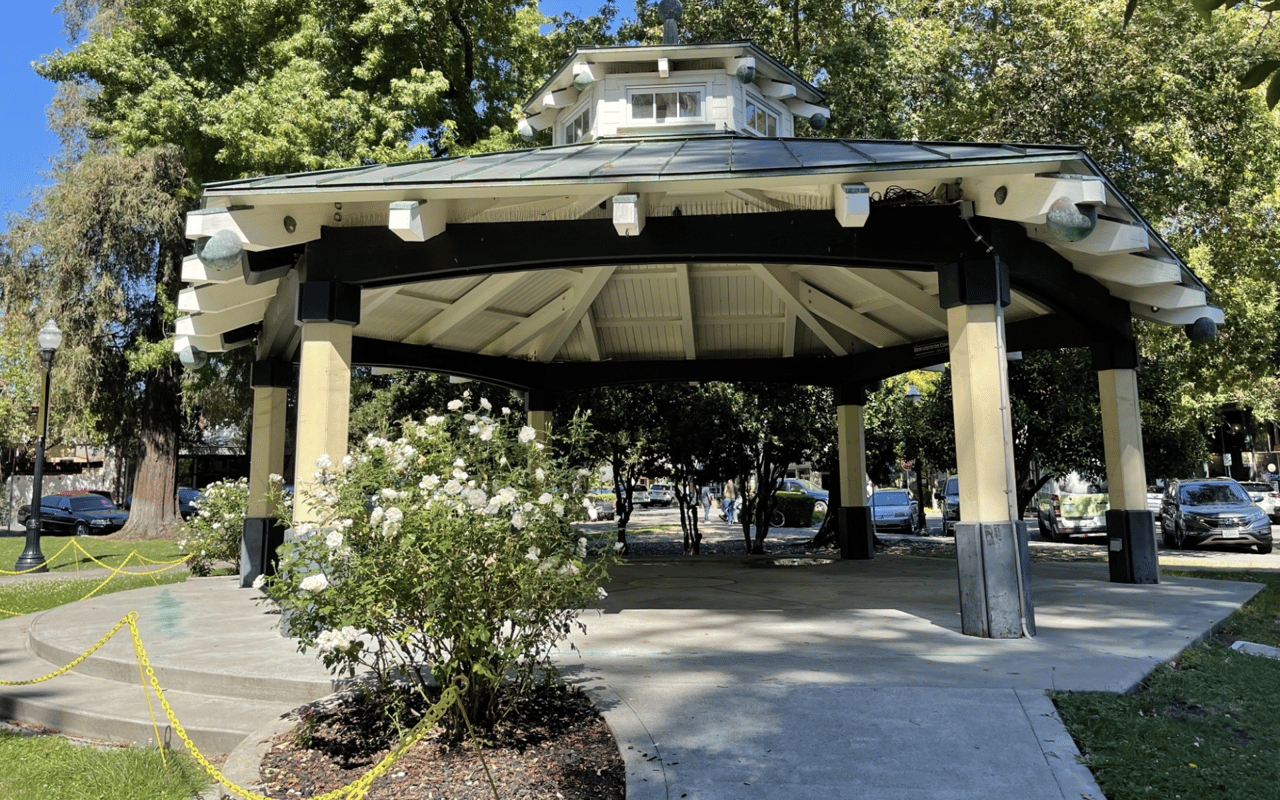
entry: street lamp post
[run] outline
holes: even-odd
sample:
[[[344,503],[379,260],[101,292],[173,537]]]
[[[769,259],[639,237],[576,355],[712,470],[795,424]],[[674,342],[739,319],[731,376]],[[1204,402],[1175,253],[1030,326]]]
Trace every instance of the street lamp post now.
[[[917,529],[927,534],[926,518],[924,505],[923,482],[923,462],[917,445],[915,456],[915,469],[918,519],[917,524]],[[923,399],[921,394],[913,384],[909,384],[906,399],[918,408]]]
[[[42,480],[45,457],[45,443],[47,434],[50,381],[50,373],[53,357],[62,340],[62,333],[51,318],[39,331],[38,338],[44,370],[44,377],[39,420],[37,424],[38,433],[33,474],[33,495],[26,526],[26,541],[24,550],[16,562],[15,572],[48,572],[40,545]]]

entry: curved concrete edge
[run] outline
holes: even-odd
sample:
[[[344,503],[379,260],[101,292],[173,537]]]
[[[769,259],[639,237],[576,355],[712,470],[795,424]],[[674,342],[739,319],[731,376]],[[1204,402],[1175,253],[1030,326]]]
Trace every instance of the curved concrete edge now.
[[[625,797],[629,800],[669,800],[669,788],[660,746],[631,705],[612,687],[605,685],[587,687],[577,684],[601,714],[613,736],[626,770]]]
[[[1015,694],[1022,706],[1050,770],[1062,793],[1063,798],[1079,798],[1083,800],[1106,800],[1091,770],[1081,762],[1081,754],[1048,695],[1042,691],[1015,689]]]
[[[226,780],[238,786],[260,793],[262,789],[260,771],[260,765],[271,748],[271,742],[275,736],[293,729],[296,725],[295,711],[262,726],[243,739],[229,754],[220,771]],[[200,795],[200,800],[224,800],[240,796],[228,791],[222,783],[216,783]]]

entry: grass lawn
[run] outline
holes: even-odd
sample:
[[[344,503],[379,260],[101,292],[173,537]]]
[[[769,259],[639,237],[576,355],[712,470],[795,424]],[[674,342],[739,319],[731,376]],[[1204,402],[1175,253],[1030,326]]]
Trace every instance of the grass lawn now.
[[[139,561],[139,556],[152,562],[172,562],[185,557],[173,540],[118,542],[92,537],[42,536],[40,549],[48,561],[49,571],[74,573],[78,569],[118,568],[133,553],[138,553],[129,560],[130,567],[145,565],[147,561]],[[0,570],[11,573],[18,558],[25,548],[25,538],[20,536],[0,537]]]
[[[163,759],[157,749],[117,748],[100,749],[71,743],[58,736],[29,737],[0,731],[0,800],[35,798],[51,800],[96,800],[110,796],[114,800],[188,800],[209,784],[203,772],[184,752],[168,752]],[[10,580],[0,584],[0,618],[33,613],[80,600],[90,594],[102,594],[187,580],[186,569],[172,569],[152,575],[120,574],[112,578],[77,578],[77,570],[116,568],[127,562],[130,569],[155,569],[182,558],[175,541],[117,542],[87,537],[42,537],[41,550],[50,561],[49,571],[60,576]],[[10,571],[26,544],[24,537],[0,538],[0,568]],[[76,543],[64,551],[65,544]]]
[[[102,800],[190,800],[208,785],[202,769],[184,753],[170,752],[162,759],[159,751],[130,748],[98,748],[72,744],[57,736],[24,737],[10,732],[0,732],[0,800]]]
[[[1164,571],[1169,576],[1250,581],[1266,584],[1267,588],[1213,637],[1189,649],[1175,665],[1158,667],[1140,691],[1128,696],[1105,693],[1060,693],[1052,695],[1061,715],[1108,800],[1143,798],[1274,800],[1280,795],[1280,763],[1274,748],[1280,737],[1280,660],[1243,654],[1230,649],[1229,643],[1238,639],[1280,647],[1280,573],[1237,571]]]

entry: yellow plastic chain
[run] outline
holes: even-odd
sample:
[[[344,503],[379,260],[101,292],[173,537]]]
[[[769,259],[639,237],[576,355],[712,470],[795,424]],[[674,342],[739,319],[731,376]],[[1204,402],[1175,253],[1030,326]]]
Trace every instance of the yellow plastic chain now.
[[[51,557],[47,557],[42,563],[25,570],[14,572],[0,569],[0,575],[7,575],[12,576],[29,574],[49,565],[64,552],[75,543],[74,538],[55,554]]]
[[[305,800],[336,800],[342,798],[357,800],[364,797],[373,781],[387,771],[405,752],[424,738],[431,728],[444,714],[450,705],[462,702],[458,689],[452,686],[443,691],[438,702],[429,707],[423,717],[403,739],[400,744],[379,762],[375,767],[356,780],[342,787]],[[136,613],[128,621],[139,661],[145,668],[147,679],[174,731],[192,756],[215,781],[246,800],[272,800],[269,797],[253,792],[230,781],[204,756],[186,734],[161,689],[148,660],[135,623]]]
[[[15,686],[33,685],[63,674],[78,665],[103,645],[127,623],[132,629],[137,616],[137,612],[132,612],[123,618],[105,635],[94,645],[90,649],[68,664],[42,677],[21,681],[14,681],[0,680],[0,685]]]
[[[80,599],[88,599],[98,593],[113,579],[123,572],[135,556],[139,562],[145,562],[154,565],[164,565],[159,569],[126,572],[129,575],[144,575],[152,578],[153,585],[160,585],[154,576],[176,568],[186,563],[190,556],[174,561],[163,562],[145,558],[135,550],[130,553],[118,567],[113,568],[98,559],[86,550],[77,541],[72,540],[53,556],[45,560],[41,566],[48,566],[69,547],[74,545],[77,550],[90,560],[111,572],[105,580]],[[0,609],[0,614],[19,617],[23,613]],[[11,575],[25,574],[39,568],[38,566],[19,573],[7,572],[0,569],[0,573]],[[79,558],[75,562],[77,580],[79,577]]]
[[[173,730],[193,757],[213,780],[246,800],[273,800],[268,797],[242,787],[227,779],[218,768],[211,764],[188,736],[165,697],[147,657],[137,626],[138,613],[134,611],[124,617],[90,649],[68,664],[42,677],[21,681],[0,680],[0,685],[13,686],[31,685],[62,675],[81,663],[103,645],[125,625],[129,626],[141,675],[145,671],[143,686],[150,709],[150,693],[155,694]],[[444,715],[450,705],[457,703],[465,715],[465,708],[461,702],[461,693],[455,685],[443,690],[438,701],[427,709],[423,717],[395,748],[368,772],[345,786],[304,800],[359,800],[365,796],[373,781],[379,778],[408,750],[418,743]],[[156,742],[160,741],[155,715],[152,710],[153,726],[156,731]]]

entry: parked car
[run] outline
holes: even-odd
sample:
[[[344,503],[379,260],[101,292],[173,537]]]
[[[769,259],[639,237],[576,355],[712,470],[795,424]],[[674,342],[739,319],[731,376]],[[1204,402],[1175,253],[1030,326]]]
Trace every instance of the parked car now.
[[[1163,496],[1163,490],[1157,485],[1147,486],[1147,508],[1153,515],[1154,520],[1159,521],[1161,517],[1160,512]]]
[[[917,503],[906,490],[886,490],[876,491],[871,498],[871,504],[874,528],[878,531],[894,529],[907,533],[916,532],[918,523]]]
[[[1073,536],[1097,535],[1107,533],[1106,513],[1109,509],[1109,496],[1105,484],[1090,481],[1078,473],[1072,472],[1061,478],[1051,479],[1042,486],[1036,497],[1038,526],[1042,538],[1058,542],[1065,542]]]
[[[954,524],[960,520],[960,503],[958,477],[952,476],[947,479],[941,499],[943,512],[943,535],[954,536]]]
[[[198,510],[195,504],[203,497],[203,492],[187,487],[178,487],[177,498],[180,515],[184,521],[189,520]],[[124,508],[130,510],[132,502],[132,493],[126,497]],[[292,486],[286,487],[287,493],[292,494]]]
[[[807,495],[815,499],[814,514],[826,515],[829,505],[829,492],[807,480],[796,478],[787,478],[780,481],[779,491],[795,492]]]
[[[675,495],[673,490],[669,485],[663,484],[654,484],[649,488],[648,495],[649,506],[655,505],[668,506],[675,502]]]
[[[1245,482],[1241,481],[1241,485],[1249,495],[1253,502],[1261,508],[1273,522],[1280,522],[1280,493],[1273,484],[1265,481],[1257,481]]]
[[[598,520],[611,520],[615,518],[616,512],[615,502],[616,496],[614,492],[608,489],[602,488],[588,490],[588,496],[595,508]]]
[[[105,490],[89,489],[71,489],[52,493],[42,498],[42,507],[46,504],[49,497],[60,496],[82,496],[92,494],[111,500],[111,493]],[[30,503],[20,505],[17,515],[17,522],[21,525],[25,525],[30,515]]]
[[[1253,546],[1262,554],[1271,553],[1273,548],[1270,520],[1260,507],[1255,505],[1242,486],[1230,477],[1205,479],[1173,480],[1168,482],[1161,509],[1161,531],[1165,546],[1174,549],[1182,549],[1205,544],[1225,544]]]
[[[97,493],[86,492],[77,494],[63,494],[47,495],[41,498],[41,532],[45,534],[104,535],[112,533],[122,528],[128,519],[128,512],[120,508],[109,499]],[[25,516],[20,509],[19,519],[24,525],[29,514],[29,507],[24,507],[28,512]]]

